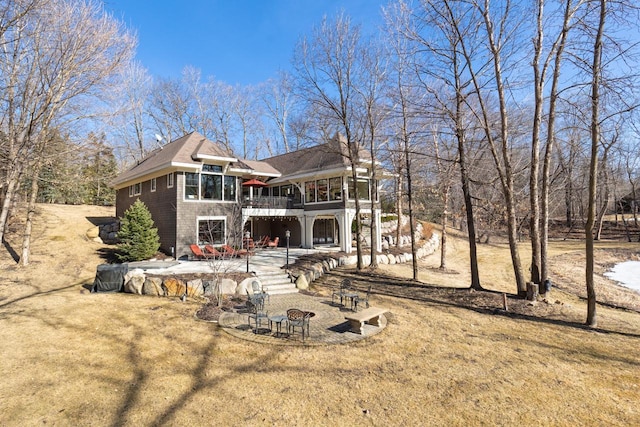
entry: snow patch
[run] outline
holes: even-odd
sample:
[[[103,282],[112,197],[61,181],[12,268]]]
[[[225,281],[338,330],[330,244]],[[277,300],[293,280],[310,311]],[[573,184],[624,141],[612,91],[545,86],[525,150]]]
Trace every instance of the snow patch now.
[[[606,277],[619,283],[624,286],[640,292],[640,261],[627,261],[615,265],[611,271],[604,273]]]

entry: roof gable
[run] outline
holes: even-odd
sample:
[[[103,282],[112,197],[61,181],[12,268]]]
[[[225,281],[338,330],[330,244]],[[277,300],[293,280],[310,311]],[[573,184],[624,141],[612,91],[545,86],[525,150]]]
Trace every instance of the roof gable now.
[[[160,171],[178,167],[192,167],[196,169],[200,167],[203,159],[225,161],[230,162],[237,161],[233,154],[226,150],[219,144],[214,143],[197,132],[193,132],[164,145],[153,151],[127,170],[118,175],[111,184],[117,189],[126,183]]]
[[[276,156],[262,160],[269,164],[282,173],[283,176],[296,174],[311,173],[317,171],[342,168],[347,169],[350,167],[347,142],[338,136],[326,143]],[[361,149],[359,153],[359,161],[370,159],[367,152]]]

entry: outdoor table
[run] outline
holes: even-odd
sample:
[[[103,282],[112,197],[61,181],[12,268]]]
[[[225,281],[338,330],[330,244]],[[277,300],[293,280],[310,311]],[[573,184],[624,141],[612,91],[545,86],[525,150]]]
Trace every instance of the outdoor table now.
[[[354,306],[354,301],[358,298],[358,294],[355,292],[346,292],[342,295],[346,300],[350,300],[350,308],[353,312]]]
[[[268,317],[270,330],[273,332],[273,325],[275,322],[276,326],[276,336],[280,336],[281,334],[281,330],[282,322],[286,321],[288,316],[284,315],[273,315],[275,316],[270,316]]]

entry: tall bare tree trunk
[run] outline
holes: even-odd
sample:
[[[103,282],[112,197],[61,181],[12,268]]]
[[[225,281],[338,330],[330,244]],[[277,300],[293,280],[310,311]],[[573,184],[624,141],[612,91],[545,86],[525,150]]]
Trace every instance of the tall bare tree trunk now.
[[[38,178],[40,170],[39,164],[34,165],[32,173],[31,191],[27,208],[27,212],[23,238],[21,257],[19,263],[24,266],[28,265],[30,261],[30,245],[33,225],[33,221],[35,214],[35,207],[37,199],[37,195],[39,186]]]
[[[448,205],[449,201],[450,185],[446,185],[443,196],[443,210],[441,224],[442,231],[441,232],[441,246],[440,265],[439,269],[446,270],[447,266],[446,261],[447,241],[448,213]]]
[[[573,11],[571,7],[572,0],[566,0],[566,5],[564,14],[563,27],[558,41],[558,45],[554,60],[554,67],[551,88],[549,98],[549,109],[547,123],[547,134],[545,152],[543,163],[541,214],[541,220],[542,224],[541,228],[540,257],[541,270],[540,279],[542,283],[549,278],[548,263],[549,212],[550,174],[555,138],[556,108],[558,97],[558,90],[562,57],[569,29],[569,26]],[[546,293],[545,288],[541,286],[540,291],[542,295]]]
[[[398,249],[402,243],[400,243],[401,237],[402,224],[403,206],[403,186],[402,173],[400,172],[397,177],[397,197],[396,206],[397,222],[397,226],[395,234],[395,245]]]
[[[591,90],[591,154],[589,170],[588,206],[587,221],[585,226],[586,248],[586,268],[587,312],[586,324],[591,327],[597,327],[596,304],[596,297],[594,279],[594,228],[596,209],[596,198],[598,163],[599,134],[600,130],[599,121],[600,88],[601,80],[602,41],[606,15],[606,0],[600,0],[599,15],[599,22],[594,42]]]
[[[539,189],[538,185],[539,175],[540,131],[542,119],[544,99],[543,93],[546,67],[541,67],[540,60],[542,52],[544,35],[543,28],[543,22],[544,0],[537,0],[537,34],[534,40],[534,57],[532,63],[534,75],[534,113],[532,131],[531,158],[531,166],[529,187],[530,207],[531,211],[530,216],[530,226],[529,230],[531,246],[530,280],[535,283],[541,283],[541,245]]]

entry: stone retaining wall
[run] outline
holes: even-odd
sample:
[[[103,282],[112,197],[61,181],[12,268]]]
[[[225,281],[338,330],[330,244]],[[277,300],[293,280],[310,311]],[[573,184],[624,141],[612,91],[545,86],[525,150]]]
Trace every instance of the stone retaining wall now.
[[[295,281],[296,287],[303,290],[308,288],[309,284],[331,270],[339,266],[357,264],[357,255],[350,255],[342,256],[327,254],[325,259],[305,268],[297,267],[294,265],[290,272]],[[420,259],[432,254],[438,249],[440,242],[440,235],[434,232],[430,239],[426,240],[416,251],[416,257]],[[400,263],[411,262],[413,257],[411,252],[397,254],[378,254],[377,257],[378,264],[396,264]],[[363,264],[368,265],[371,261],[371,255],[363,255]]]

